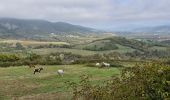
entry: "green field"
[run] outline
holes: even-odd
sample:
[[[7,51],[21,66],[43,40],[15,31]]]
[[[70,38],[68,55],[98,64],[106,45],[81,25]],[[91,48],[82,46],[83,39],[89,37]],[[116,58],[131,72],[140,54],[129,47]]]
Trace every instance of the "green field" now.
[[[40,54],[46,54],[60,52],[71,52],[71,53],[85,56],[89,55],[100,54],[107,53],[105,54],[112,52],[116,52],[123,53],[130,52],[134,51],[134,49],[118,45],[120,49],[114,50],[99,51],[95,51],[83,50],[75,49],[61,48],[49,48],[35,49],[31,50],[35,53]]]
[[[8,99],[21,100],[42,100],[40,99],[47,100],[57,100],[70,99],[71,94],[65,82],[67,81],[71,81],[78,82],[80,78],[79,77],[84,74],[91,76],[94,83],[101,83],[101,82],[110,78],[114,75],[118,75],[120,73],[120,69],[115,68],[105,69],[101,69],[92,67],[88,67],[85,65],[57,65],[53,66],[41,66],[45,69],[40,74],[38,73],[34,75],[33,73],[33,69],[32,69],[27,66],[10,67],[6,68],[0,68],[0,100]],[[58,76],[57,73],[57,69],[64,69],[65,73],[63,77]]]

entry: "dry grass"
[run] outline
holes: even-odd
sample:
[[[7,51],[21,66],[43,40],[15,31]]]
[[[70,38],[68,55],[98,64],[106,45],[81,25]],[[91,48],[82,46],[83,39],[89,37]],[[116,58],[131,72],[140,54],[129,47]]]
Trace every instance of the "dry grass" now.
[[[13,97],[12,100],[66,100],[70,99],[70,97],[71,93],[59,93],[56,92],[52,93],[44,93],[32,95],[28,95],[20,97]],[[67,94],[69,95],[66,95]]]
[[[32,45],[45,45],[50,44],[63,45],[69,45],[69,43],[63,42],[43,42],[37,41],[33,41],[29,40],[31,41],[23,40],[4,40],[0,41],[2,43],[20,43],[25,46]]]

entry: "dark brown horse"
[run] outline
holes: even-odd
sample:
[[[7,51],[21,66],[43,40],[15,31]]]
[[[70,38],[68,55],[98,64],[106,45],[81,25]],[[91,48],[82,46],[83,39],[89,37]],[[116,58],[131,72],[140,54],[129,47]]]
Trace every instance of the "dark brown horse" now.
[[[41,73],[40,72],[44,69],[42,67],[40,68],[35,68],[34,70],[34,74],[37,72]]]

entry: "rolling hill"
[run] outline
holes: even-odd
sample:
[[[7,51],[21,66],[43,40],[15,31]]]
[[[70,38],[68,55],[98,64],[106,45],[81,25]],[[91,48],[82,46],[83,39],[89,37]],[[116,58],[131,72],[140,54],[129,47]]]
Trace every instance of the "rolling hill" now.
[[[18,19],[4,18],[0,18],[0,37],[4,37],[21,38],[41,37],[45,37],[51,35],[49,34],[58,35],[64,35],[77,34],[75,35],[87,34],[100,33],[101,31],[94,29],[77,25],[73,25],[68,23],[62,22],[51,22],[43,20],[30,20]]]
[[[154,43],[153,45],[148,43],[132,39],[128,39],[121,37],[109,37],[111,38],[107,38],[95,40],[89,43],[78,45],[77,45],[72,48],[81,49],[93,51],[100,51],[113,50],[128,49],[133,49],[143,51],[149,48],[150,47],[154,46]]]

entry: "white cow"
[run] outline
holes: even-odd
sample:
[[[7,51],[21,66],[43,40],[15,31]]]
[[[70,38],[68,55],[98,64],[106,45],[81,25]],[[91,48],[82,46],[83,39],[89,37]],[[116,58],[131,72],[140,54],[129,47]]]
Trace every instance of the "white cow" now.
[[[63,77],[64,71],[63,69],[59,69],[57,72],[59,75]]]

